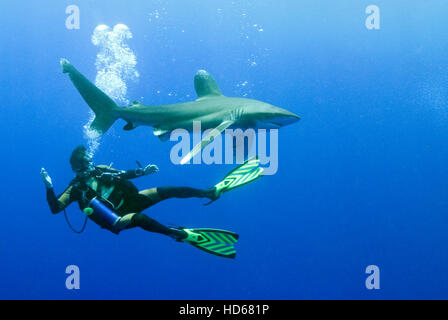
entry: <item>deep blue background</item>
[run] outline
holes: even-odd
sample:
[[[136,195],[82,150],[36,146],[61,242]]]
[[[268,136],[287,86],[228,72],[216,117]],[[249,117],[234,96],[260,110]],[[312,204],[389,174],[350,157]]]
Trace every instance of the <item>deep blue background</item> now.
[[[447,1],[373,1],[381,9],[381,30],[369,31],[364,27],[365,9],[372,1],[234,1],[103,1],[11,1],[0,1],[0,119],[2,196],[0,232],[0,298],[51,298],[64,299],[93,298],[182,299],[447,298],[447,223],[448,95],[446,18],[448,7]],[[48,170],[59,193],[72,178],[68,160],[72,148],[84,142],[82,128],[88,118],[88,108],[60,68],[59,59],[65,56],[92,81],[95,76],[95,57],[98,49],[89,41],[94,27],[103,23],[112,26],[119,22],[128,25],[134,36],[128,43],[137,56],[140,82],[129,84],[128,98],[150,104],[167,104],[194,99],[193,74],[202,67],[212,73],[226,96],[247,95],[288,109],[300,115],[303,121],[280,130],[279,172],[229,194],[211,206],[203,208],[201,199],[171,200],[153,207],[147,213],[162,222],[188,226],[209,226],[233,230],[241,234],[236,261],[221,259],[158,235],[132,230],[116,236],[90,223],[81,237],[67,228],[62,214],[50,215],[39,173],[41,166]],[[134,181],[141,188],[168,184],[207,187],[217,182],[232,166],[173,166],[169,160],[170,143],[160,143],[148,126],[124,133],[119,122],[103,137],[94,161],[99,164],[113,162],[117,168],[133,168],[136,161],[159,164],[161,173]],[[65,290],[65,267],[73,263],[81,267],[81,291]],[[371,292],[365,288],[365,268],[372,263],[381,268],[381,290]],[[75,3],[81,8],[81,30],[65,30],[65,7]],[[74,204],[67,210],[74,224],[81,225],[83,216]],[[149,22],[149,13],[159,10],[160,19]],[[260,32],[252,25],[260,24],[264,31]],[[248,80],[245,88],[236,85]],[[258,63],[250,67],[249,58]]]

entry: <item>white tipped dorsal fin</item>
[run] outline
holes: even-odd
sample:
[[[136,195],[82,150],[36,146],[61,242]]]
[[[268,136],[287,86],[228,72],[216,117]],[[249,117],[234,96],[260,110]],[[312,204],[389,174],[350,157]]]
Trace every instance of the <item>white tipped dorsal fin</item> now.
[[[198,99],[209,96],[222,96],[222,93],[217,84],[215,80],[207,71],[203,70],[199,70],[196,74],[194,78],[194,84]]]

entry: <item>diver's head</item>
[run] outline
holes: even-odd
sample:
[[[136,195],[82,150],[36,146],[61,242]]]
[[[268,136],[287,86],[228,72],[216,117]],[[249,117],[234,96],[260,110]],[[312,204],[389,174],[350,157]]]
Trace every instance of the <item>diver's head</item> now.
[[[87,174],[93,170],[94,166],[93,167],[92,157],[91,155],[84,146],[80,145],[80,146],[76,147],[73,151],[70,158],[70,162],[72,170],[78,175],[80,175]]]

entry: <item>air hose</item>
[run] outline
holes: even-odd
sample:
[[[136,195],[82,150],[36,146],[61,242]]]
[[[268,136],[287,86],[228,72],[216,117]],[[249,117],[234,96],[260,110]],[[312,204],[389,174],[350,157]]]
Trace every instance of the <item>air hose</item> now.
[[[67,223],[67,224],[71,230],[75,233],[79,234],[83,233],[86,227],[87,222],[88,218],[88,216],[85,216],[85,220],[81,229],[80,230],[76,230],[71,224],[69,220],[65,208],[64,210],[64,216]]]

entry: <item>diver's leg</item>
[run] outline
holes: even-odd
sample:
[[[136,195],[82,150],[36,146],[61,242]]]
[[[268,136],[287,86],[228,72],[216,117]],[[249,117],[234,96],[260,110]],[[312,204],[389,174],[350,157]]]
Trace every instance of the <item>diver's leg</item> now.
[[[194,197],[199,198],[207,198],[211,199],[215,193],[214,189],[205,189],[207,190],[193,188],[189,187],[179,187],[167,186],[165,187],[161,187],[157,188],[157,192],[161,198],[163,200],[171,198],[190,198]]]
[[[199,198],[205,198],[214,199],[215,195],[215,191],[213,188],[205,190],[188,187],[179,187],[167,186],[161,187],[148,189],[140,191],[139,194],[147,196],[151,200],[151,206],[161,201],[172,198],[190,198],[194,197]]]
[[[157,188],[149,188],[151,189],[147,189],[140,191],[139,192],[140,195],[144,195],[147,199],[148,200],[147,202],[149,203],[145,203],[145,207],[148,207],[153,205],[156,204],[162,200],[163,200],[158,193]]]
[[[186,232],[179,229],[170,228],[165,226],[153,219],[142,213],[132,213],[124,216],[120,219],[118,228],[123,229],[128,229],[132,228],[139,227],[147,231],[152,232],[163,234],[171,237],[177,239],[182,239],[188,236]]]

